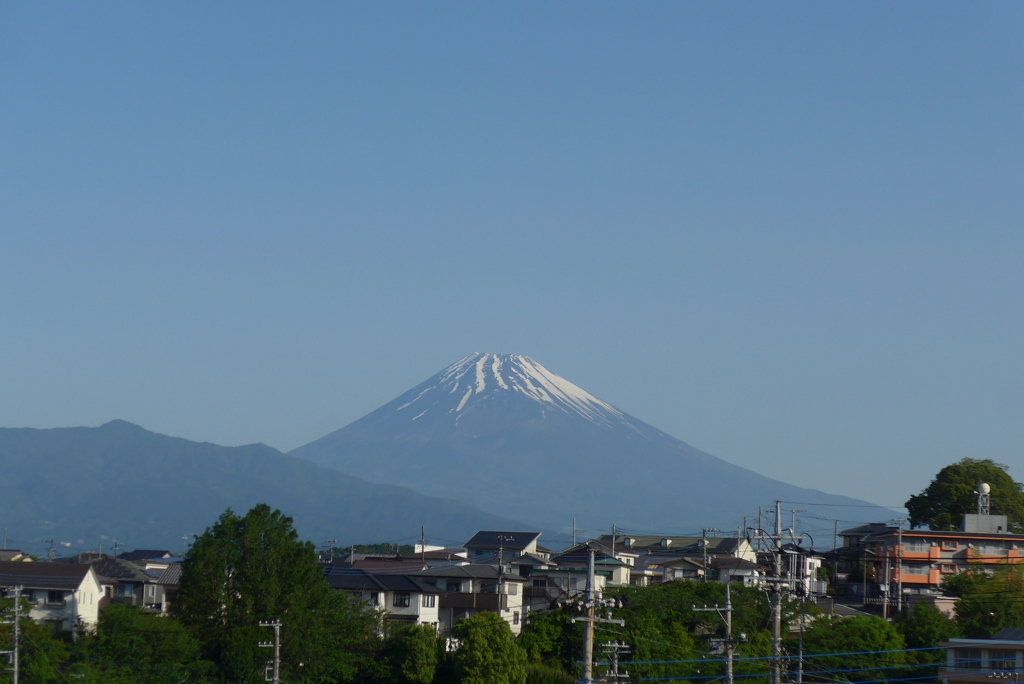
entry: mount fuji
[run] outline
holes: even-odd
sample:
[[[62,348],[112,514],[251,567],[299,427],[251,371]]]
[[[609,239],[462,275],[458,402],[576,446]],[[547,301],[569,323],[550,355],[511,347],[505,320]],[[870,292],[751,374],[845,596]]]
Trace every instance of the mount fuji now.
[[[777,500],[798,504],[813,516],[846,521],[885,520],[894,517],[893,511],[854,499],[796,487],[718,459],[627,414],[555,374],[526,356],[475,353],[467,356],[392,401],[347,426],[290,452],[295,456],[374,482],[405,486],[424,494],[457,499],[489,512],[531,522],[542,529],[566,530],[574,518],[582,528],[610,529],[613,523],[638,532],[691,531],[713,526],[725,530],[738,528],[744,516],[756,517],[759,508]]]

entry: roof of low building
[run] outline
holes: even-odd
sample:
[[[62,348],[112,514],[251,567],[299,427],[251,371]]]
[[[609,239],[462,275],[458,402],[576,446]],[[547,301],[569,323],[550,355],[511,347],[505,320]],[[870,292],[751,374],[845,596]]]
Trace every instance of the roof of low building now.
[[[158,560],[171,558],[176,555],[168,550],[134,550],[118,554],[117,558],[130,561],[143,560]]]
[[[437,588],[411,575],[385,574],[378,574],[353,568],[344,568],[336,566],[329,566],[325,575],[329,585],[335,589],[354,590],[387,591],[403,591],[436,594],[440,593]]]
[[[154,579],[132,563],[124,559],[107,557],[90,562],[101,581],[108,580],[142,582],[150,582]]]
[[[73,590],[78,588],[91,569],[91,565],[85,564],[57,563],[28,563],[17,561],[0,561],[0,586],[5,587],[22,586],[33,589],[50,589]]]
[[[499,548],[513,551],[522,550],[539,539],[542,533],[536,532],[478,531],[464,546],[468,549],[498,550]]]
[[[498,567],[494,565],[471,564],[469,565],[461,565],[443,568],[433,568],[417,572],[415,576],[461,579],[469,578],[476,579],[498,579],[499,575]],[[501,576],[503,581],[528,582],[528,579],[515,574],[503,573]]]
[[[30,561],[32,560],[30,556],[24,552],[19,550],[9,550],[5,549],[0,551],[0,561]]]
[[[167,566],[161,573],[157,579],[157,584],[166,585],[176,585],[180,584],[182,569],[181,563],[174,563]]]

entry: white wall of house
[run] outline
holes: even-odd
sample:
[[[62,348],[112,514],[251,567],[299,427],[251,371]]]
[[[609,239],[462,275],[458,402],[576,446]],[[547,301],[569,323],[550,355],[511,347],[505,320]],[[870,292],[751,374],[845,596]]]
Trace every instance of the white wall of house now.
[[[99,603],[104,593],[95,575],[91,570],[84,578],[78,589],[74,591],[42,589],[25,589],[22,596],[31,604],[29,617],[38,622],[59,622],[62,630],[71,631],[80,626],[86,629],[94,629],[99,619]]]

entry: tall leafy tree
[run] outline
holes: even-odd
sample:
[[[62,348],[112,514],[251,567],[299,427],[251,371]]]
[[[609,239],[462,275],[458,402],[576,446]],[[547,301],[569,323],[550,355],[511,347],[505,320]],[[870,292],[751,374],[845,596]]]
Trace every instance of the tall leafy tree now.
[[[933,530],[958,530],[963,514],[975,512],[977,498],[976,491],[979,484],[985,482],[991,486],[991,513],[1007,515],[1010,531],[1018,533],[1024,532],[1024,495],[1021,483],[1015,482],[1007,471],[1007,467],[988,459],[979,460],[967,458],[940,470],[928,487],[919,494],[911,496],[905,504],[912,526],[926,525]]]
[[[508,624],[495,613],[481,612],[476,615],[459,621],[452,629],[452,636],[461,642],[455,654],[455,662],[460,684],[525,684],[527,655],[525,651],[516,644]]]
[[[982,571],[964,574],[965,580],[950,584],[955,591],[959,592],[959,599],[956,606],[956,620],[964,635],[970,638],[989,638],[1004,627],[1018,627],[1024,623],[1024,569],[1014,566],[1006,566],[990,577]]]
[[[882,618],[873,616],[858,616],[832,620],[822,618],[815,621],[804,634],[805,671],[808,676],[825,678],[829,681],[877,681],[900,678],[900,667],[906,664],[905,643],[904,638],[894,626]],[[812,654],[830,654],[816,659]]]
[[[163,684],[167,682],[199,683],[208,681],[209,664],[201,660],[199,643],[178,620],[144,613],[140,608],[124,604],[112,604],[104,609],[94,634],[86,634],[76,645],[77,656],[80,660],[80,680],[85,684],[92,681],[108,684]]]
[[[257,644],[273,639],[273,630],[260,626],[260,621],[281,621],[282,679],[294,682],[321,682],[352,679],[363,667],[376,633],[375,617],[359,608],[346,594],[330,589],[317,562],[313,543],[300,541],[290,518],[262,503],[240,517],[229,508],[214,525],[198,536],[184,559],[180,591],[171,611],[200,641],[204,657],[216,665],[216,674],[225,681],[255,684],[264,680],[264,667],[272,651]]]
[[[388,671],[388,681],[398,684],[431,684],[434,680],[439,658],[439,638],[434,628],[428,625],[407,625],[393,631],[388,637],[383,649],[383,655]]]

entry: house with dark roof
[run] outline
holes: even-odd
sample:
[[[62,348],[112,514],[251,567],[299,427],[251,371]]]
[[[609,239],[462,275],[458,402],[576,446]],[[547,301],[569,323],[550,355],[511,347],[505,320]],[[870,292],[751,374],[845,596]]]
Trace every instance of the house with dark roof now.
[[[395,574],[329,564],[325,569],[325,577],[332,588],[348,592],[370,609],[381,610],[386,622],[439,626],[438,589],[432,584],[409,574]]]
[[[33,560],[29,554],[19,550],[11,550],[5,549],[0,551],[0,561],[13,561],[32,562]]]
[[[461,564],[456,566],[432,568],[419,572],[415,576],[437,588],[439,592],[439,627],[442,634],[447,634],[457,621],[484,611],[495,612],[508,623],[514,634],[519,634],[522,626],[524,590],[530,580],[507,570],[502,566],[483,564]]]
[[[69,631],[94,628],[98,621],[103,592],[94,569],[89,564],[49,563],[28,563],[17,561],[0,561],[0,595],[13,598],[19,590],[21,597],[30,603],[29,617],[38,622],[51,624],[55,631]]]
[[[525,553],[538,553],[537,543],[542,533],[537,532],[479,531],[464,545],[470,559],[493,558],[495,563],[504,562]]]

